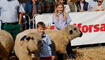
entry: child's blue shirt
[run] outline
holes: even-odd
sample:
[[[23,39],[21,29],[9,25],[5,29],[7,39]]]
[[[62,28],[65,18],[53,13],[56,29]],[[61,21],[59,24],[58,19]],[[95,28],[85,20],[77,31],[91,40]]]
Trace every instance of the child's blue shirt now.
[[[42,38],[43,42],[43,49],[39,52],[40,56],[41,57],[45,57],[54,56],[54,51],[50,38],[47,34],[42,35],[45,37]]]

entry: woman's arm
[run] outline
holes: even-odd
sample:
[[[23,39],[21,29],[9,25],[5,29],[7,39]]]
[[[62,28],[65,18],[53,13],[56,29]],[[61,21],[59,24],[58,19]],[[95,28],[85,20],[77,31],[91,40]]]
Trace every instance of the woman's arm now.
[[[70,24],[70,23],[72,20],[69,15],[68,13],[67,15],[67,19],[66,23],[67,25]]]
[[[18,24],[21,24],[22,16],[21,12],[20,14],[19,12],[19,20]]]
[[[22,5],[20,3],[19,10],[19,24],[21,24],[21,22],[23,14],[25,14],[25,11]]]

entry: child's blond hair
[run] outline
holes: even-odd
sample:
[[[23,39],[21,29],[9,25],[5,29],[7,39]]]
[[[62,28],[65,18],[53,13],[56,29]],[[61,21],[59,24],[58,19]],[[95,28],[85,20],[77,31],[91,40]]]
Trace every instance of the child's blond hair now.
[[[59,19],[58,13],[59,13],[57,9],[58,6],[61,5],[63,6],[63,12],[62,10],[63,16],[63,21],[67,20],[66,19],[66,13],[64,7],[65,6],[61,3],[57,3],[56,5],[55,14],[58,21]]]

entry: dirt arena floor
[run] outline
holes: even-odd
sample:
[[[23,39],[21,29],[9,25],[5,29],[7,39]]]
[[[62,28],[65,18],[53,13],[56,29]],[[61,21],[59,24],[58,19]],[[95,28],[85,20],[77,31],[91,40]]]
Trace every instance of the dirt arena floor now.
[[[105,46],[99,46],[95,47],[89,47],[85,48],[73,49],[76,54],[76,59],[68,59],[71,60],[105,60]]]
[[[72,50],[76,53],[76,59],[66,59],[69,60],[105,60],[105,46],[97,46],[93,47],[89,47],[81,48],[76,48]],[[19,60],[17,59],[12,59],[13,60]],[[10,60],[11,60],[11,59],[10,59]]]

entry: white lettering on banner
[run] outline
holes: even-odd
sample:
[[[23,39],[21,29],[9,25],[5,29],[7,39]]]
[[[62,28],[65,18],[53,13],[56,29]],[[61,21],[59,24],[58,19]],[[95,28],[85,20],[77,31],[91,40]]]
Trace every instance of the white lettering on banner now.
[[[99,11],[101,12],[85,12],[71,13],[69,14],[72,20],[73,21],[69,24],[74,24],[75,25],[83,32],[83,36],[81,38],[77,38],[71,41],[73,47],[74,46],[81,45],[94,44],[101,43],[105,43],[105,12],[103,11]],[[38,15],[36,18],[36,23],[40,21],[44,22],[47,26],[52,25],[51,22],[52,24],[52,15],[54,14],[41,14],[43,15]],[[51,29],[54,29],[54,26],[51,26]]]

